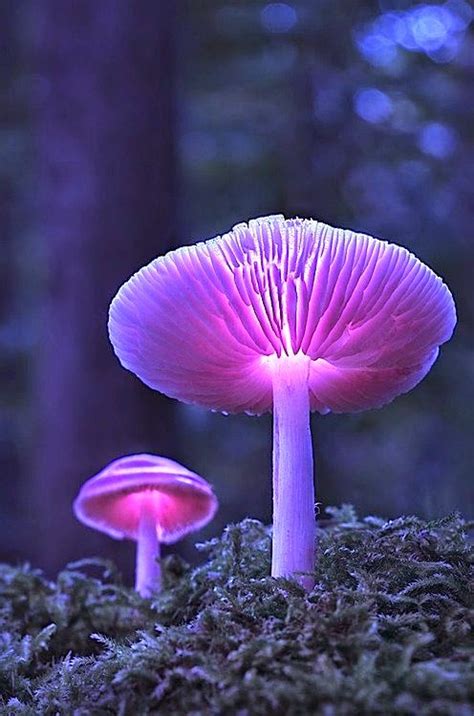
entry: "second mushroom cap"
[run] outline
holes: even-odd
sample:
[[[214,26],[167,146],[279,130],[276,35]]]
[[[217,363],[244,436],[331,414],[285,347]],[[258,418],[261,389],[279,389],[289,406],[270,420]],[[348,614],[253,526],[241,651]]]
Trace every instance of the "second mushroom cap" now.
[[[155,519],[157,535],[161,543],[173,543],[189,532],[194,531],[208,523],[217,509],[217,501],[208,482],[183,466],[167,458],[146,454],[126,456],[115,460],[83,485],[74,503],[75,514],[83,523],[116,538],[137,539],[141,511],[145,503]]]

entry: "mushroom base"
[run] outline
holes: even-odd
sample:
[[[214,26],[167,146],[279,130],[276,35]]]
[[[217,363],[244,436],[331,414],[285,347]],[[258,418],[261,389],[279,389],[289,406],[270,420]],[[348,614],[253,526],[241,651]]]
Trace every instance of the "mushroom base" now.
[[[300,584],[309,590],[315,585],[313,576],[296,573],[313,572],[315,565],[315,542],[316,532],[313,454],[310,423],[309,391],[308,386],[309,360],[301,357],[291,356],[274,362],[272,373],[273,389],[273,525],[272,576],[295,577]]]

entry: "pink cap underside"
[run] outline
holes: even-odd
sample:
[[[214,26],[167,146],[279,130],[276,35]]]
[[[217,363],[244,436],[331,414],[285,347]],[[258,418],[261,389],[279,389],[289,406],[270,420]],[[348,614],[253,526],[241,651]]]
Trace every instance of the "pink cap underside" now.
[[[209,484],[202,478],[171,460],[147,455],[139,455],[121,458],[111,463],[102,471],[86,483],[81,490],[74,506],[76,514],[85,524],[102,530],[111,536],[136,538],[141,508],[145,500],[152,505],[156,517],[158,537],[164,542],[172,542],[207,523],[213,516],[217,508],[217,501]]]
[[[427,373],[437,355],[438,346],[450,338],[455,322],[454,302],[444,282],[404,248],[314,221],[270,219],[237,226],[231,233],[205,243],[179,249],[143,268],[123,286],[112,303],[110,314],[110,338],[123,365],[137,374],[145,383],[173,397],[223,411],[260,413],[272,408],[271,374],[263,357],[305,354],[312,359],[310,378],[311,409],[322,411],[353,411],[381,405],[413,387]]]
[[[160,541],[167,543],[176,541],[186,534],[197,529],[207,523],[212,517],[215,511],[215,498],[209,495],[199,494],[169,494],[154,490],[148,490],[147,492],[118,495],[106,495],[96,498],[88,504],[88,515],[97,525],[101,524],[104,530],[113,536],[126,537],[133,539],[137,536],[141,508],[145,500],[152,505],[156,517],[157,531]],[[175,500],[178,495],[180,500]]]

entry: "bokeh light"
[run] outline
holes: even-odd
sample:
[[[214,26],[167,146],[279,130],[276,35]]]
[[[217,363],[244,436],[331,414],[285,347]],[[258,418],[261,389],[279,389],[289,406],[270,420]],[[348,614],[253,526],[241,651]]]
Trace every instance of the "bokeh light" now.
[[[294,7],[286,3],[277,2],[268,4],[261,10],[261,20],[263,28],[272,33],[285,33],[290,31],[296,24],[298,20],[297,12]]]
[[[418,143],[420,148],[423,152],[439,159],[445,159],[455,151],[457,142],[456,135],[454,131],[448,126],[439,122],[431,122],[425,124],[421,130],[418,137]]]
[[[385,93],[375,88],[363,88],[356,93],[354,100],[355,111],[364,120],[371,123],[379,123],[389,118],[393,110],[393,103],[389,96]]]
[[[374,20],[359,27],[355,35],[356,44],[364,57],[375,66],[388,66],[396,60],[398,50],[402,49],[409,52],[422,52],[433,60],[441,63],[451,61],[459,52],[465,33],[473,19],[473,9],[462,0],[449,0],[443,4],[418,4],[399,12],[390,11],[384,12]]]

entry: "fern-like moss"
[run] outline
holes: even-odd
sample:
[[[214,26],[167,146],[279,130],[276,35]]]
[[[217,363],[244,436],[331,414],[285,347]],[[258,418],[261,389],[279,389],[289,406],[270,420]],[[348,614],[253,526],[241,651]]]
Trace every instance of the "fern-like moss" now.
[[[121,584],[111,566],[99,560],[72,564],[52,584],[34,569],[3,566],[0,571],[0,711],[9,715],[70,714],[77,716],[112,714],[281,715],[318,714],[329,716],[360,714],[470,716],[474,700],[473,585],[473,551],[466,538],[467,526],[457,514],[431,524],[413,517],[386,522],[372,516],[360,521],[350,506],[332,510],[332,525],[318,531],[318,561],[315,590],[308,594],[290,580],[270,578],[270,530],[252,519],[228,527],[221,537],[199,546],[207,561],[192,570],[175,556],[165,559],[165,590],[152,601],[145,601]],[[85,575],[92,566],[101,570],[100,579]]]

